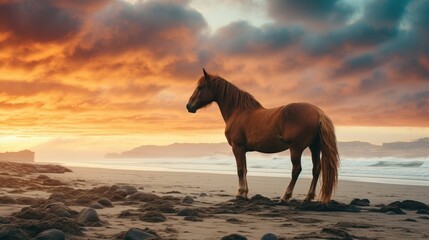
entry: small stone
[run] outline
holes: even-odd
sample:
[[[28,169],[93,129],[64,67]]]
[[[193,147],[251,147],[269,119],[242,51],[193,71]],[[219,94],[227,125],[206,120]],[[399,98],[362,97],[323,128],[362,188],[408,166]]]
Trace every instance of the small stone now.
[[[423,209],[419,209],[419,211],[418,209],[416,213],[419,214],[424,214],[429,215],[429,210]]]
[[[202,222],[203,220],[202,218],[195,216],[186,216],[185,218],[184,216],[184,220],[189,221],[198,222]]]
[[[370,201],[367,199],[361,199],[355,198],[357,199],[353,199],[350,204],[352,205],[359,206],[370,206]]]
[[[44,180],[49,179],[51,178],[46,175],[42,174],[41,174],[39,175],[38,175],[36,179],[39,180]]]
[[[411,222],[417,222],[417,220],[410,218],[406,218],[408,219],[404,219],[404,221]]]
[[[192,197],[188,196],[187,196],[183,198],[182,203],[187,204],[191,204],[195,201],[194,200]]]
[[[77,218],[77,222],[82,225],[99,225],[100,221],[98,214],[95,209],[89,207],[85,207],[87,208],[82,209]]]
[[[121,186],[120,189],[122,189],[126,191],[128,196],[129,195],[136,193],[137,192],[138,192],[137,188],[133,186],[129,185],[123,185],[125,186]]]
[[[51,194],[49,198],[51,200],[53,200],[57,202],[63,202],[63,204],[66,200],[66,198],[64,194],[63,193],[55,192]]]
[[[149,240],[160,239],[157,236],[146,231],[138,228],[132,228],[126,232],[122,239],[127,240]]]
[[[241,223],[242,223],[242,221],[236,218],[230,218],[226,219],[227,222],[236,224]]]
[[[264,235],[261,237],[261,240],[278,240],[278,238],[275,234],[271,233],[268,233]]]
[[[209,196],[205,193],[202,193],[198,196],[202,197],[206,197]]]
[[[65,240],[65,236],[63,232],[63,231],[56,229],[48,229],[50,230],[46,230],[38,234],[35,238],[31,239],[32,240]]]
[[[0,239],[22,240],[26,240],[29,239],[29,236],[22,230],[17,227],[13,226],[8,226],[0,228]]]
[[[98,203],[93,203],[88,206],[95,209],[103,209],[104,207],[104,206],[97,202]]]
[[[195,209],[189,208],[185,208],[181,210],[177,213],[177,216],[195,216],[200,217],[201,215],[199,211]]]
[[[159,199],[161,198],[157,195],[150,193],[137,192],[133,194],[128,196],[127,199],[130,200],[146,202],[154,201],[155,200]]]
[[[248,239],[244,236],[239,234],[232,234],[225,236],[221,239],[224,240],[246,240]]]
[[[111,201],[109,199],[105,198],[100,198],[102,199],[98,200],[98,203],[104,206],[105,207],[113,207],[113,205]]]
[[[42,184],[42,185],[51,186],[58,186],[63,185],[65,184],[60,181],[55,179],[45,179]]]
[[[162,222],[166,221],[166,218],[159,212],[154,211],[150,211],[143,214],[142,213],[139,217],[140,220],[143,221],[148,222],[152,222],[156,223],[158,222]]]

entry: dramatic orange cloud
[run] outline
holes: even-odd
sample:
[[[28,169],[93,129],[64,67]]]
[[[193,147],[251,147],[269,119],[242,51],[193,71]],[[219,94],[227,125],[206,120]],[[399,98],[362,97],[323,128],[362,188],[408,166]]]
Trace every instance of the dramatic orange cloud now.
[[[187,113],[185,106],[203,66],[211,73],[219,74],[252,94],[267,108],[298,101],[312,102],[325,110],[338,126],[370,126],[429,127],[429,50],[428,46],[429,34],[426,24],[429,20],[429,1],[404,1],[370,0],[359,12],[345,1],[290,1],[270,0],[265,3],[267,24],[256,26],[246,21],[235,21],[216,29],[209,30],[206,17],[191,6],[193,1],[137,1],[133,3],[121,0],[76,1],[61,0],[2,0],[0,6],[0,129],[4,136],[81,136],[159,134],[181,135],[222,133],[223,123],[216,107],[206,109],[196,117]],[[227,0],[218,4],[228,4]]]

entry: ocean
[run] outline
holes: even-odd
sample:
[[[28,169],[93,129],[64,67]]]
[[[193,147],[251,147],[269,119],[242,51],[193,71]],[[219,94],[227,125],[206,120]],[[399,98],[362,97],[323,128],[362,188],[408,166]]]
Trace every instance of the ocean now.
[[[412,185],[429,186],[429,158],[422,158],[404,159],[392,157],[376,158],[352,158],[342,157],[339,175],[339,180],[345,180],[382,183]],[[145,159],[130,158],[116,159],[103,159],[84,161],[65,161],[54,161],[65,166],[86,167],[132,170],[163,171],[194,172],[225,174],[236,174],[235,160],[232,156],[220,155],[212,155],[212,156],[193,158],[167,158]],[[273,155],[264,155],[251,153],[247,155],[248,176],[290,177],[292,166],[289,156]],[[308,156],[303,156],[302,161],[302,170],[300,178],[311,178],[312,166],[311,158]]]

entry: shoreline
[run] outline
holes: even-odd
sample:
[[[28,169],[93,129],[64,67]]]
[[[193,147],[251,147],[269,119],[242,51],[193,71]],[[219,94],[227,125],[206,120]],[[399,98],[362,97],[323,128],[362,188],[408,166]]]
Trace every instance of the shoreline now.
[[[216,174],[225,175],[231,175],[236,176],[236,172],[217,170],[210,171],[206,170],[199,170],[193,169],[189,170],[183,169],[172,169],[157,167],[159,168],[151,167],[145,167],[135,166],[134,169],[130,169],[130,167],[126,167],[111,165],[107,165],[101,166],[98,164],[86,163],[83,167],[81,163],[65,162],[55,163],[57,162],[39,162],[37,161],[33,164],[58,164],[66,167],[75,168],[87,168],[106,169],[113,170],[134,171],[165,172],[192,173]],[[338,179],[341,181],[347,181],[369,183],[389,184],[393,185],[414,186],[420,186],[429,187],[429,181],[418,179],[396,178],[391,178],[388,176],[373,176],[351,175],[341,176],[341,172]],[[268,173],[262,171],[254,172],[248,172],[248,176],[257,177],[289,178],[290,178],[289,173],[286,172],[291,170],[286,168],[284,174],[272,173],[271,177]],[[301,174],[300,179],[311,179],[312,177],[308,175]]]

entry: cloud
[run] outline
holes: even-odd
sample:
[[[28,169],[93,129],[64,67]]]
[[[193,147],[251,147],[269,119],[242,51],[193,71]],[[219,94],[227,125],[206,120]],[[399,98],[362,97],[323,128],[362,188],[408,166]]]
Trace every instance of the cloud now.
[[[39,42],[64,41],[78,33],[82,25],[81,19],[72,11],[68,9],[60,8],[52,1],[48,0],[18,0],[14,1],[8,1],[0,3],[0,30],[12,34],[10,43],[16,41]]]
[[[326,26],[342,24],[348,20],[352,15],[354,11],[353,7],[343,1],[337,0],[326,0],[322,1],[302,0],[298,1],[290,0],[268,0],[268,11],[271,16],[278,21],[283,23],[304,24],[308,26]]]
[[[285,51],[290,46],[294,45],[299,41],[303,31],[297,27],[284,27],[271,24],[267,24],[259,28],[251,25],[249,23],[242,21],[232,23],[217,30],[213,35],[211,39],[213,46],[210,46],[216,51],[221,51],[228,55],[249,55],[270,54],[276,51]]]
[[[349,1],[269,1],[266,9],[258,9],[270,16],[263,25],[237,19],[211,32],[205,17],[187,1],[139,1],[132,3],[122,0],[66,1],[42,0],[38,1],[4,0],[0,2],[0,111],[5,124],[0,130],[7,132],[13,129],[34,134],[57,134],[86,135],[170,132],[196,132],[220,130],[224,124],[216,107],[206,109],[196,116],[189,116],[184,106],[195,87],[195,81],[202,75],[201,67],[205,67],[210,73],[218,74],[251,93],[267,107],[273,107],[293,102],[310,102],[322,107],[338,125],[380,125],[427,126],[429,58],[429,31],[426,25],[429,14],[429,1],[401,1],[367,0],[362,8],[348,5]],[[249,8],[249,1],[239,1],[230,6]],[[230,4],[228,0],[218,4]]]
[[[188,7],[181,2],[167,1],[154,1],[138,2],[133,4],[122,1],[116,1],[92,17],[91,26],[91,31],[85,32],[78,47],[73,51],[72,56],[81,59],[88,59],[92,57],[111,55],[125,54],[129,51],[138,51],[144,50],[153,56],[159,57],[183,54],[192,49],[200,33],[207,25],[202,15],[196,11]]]

